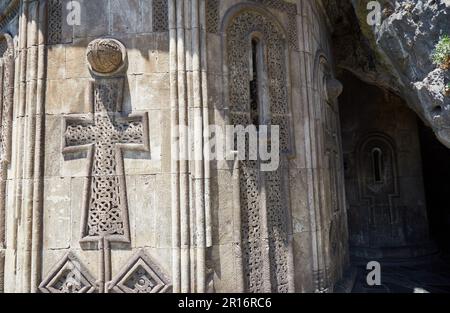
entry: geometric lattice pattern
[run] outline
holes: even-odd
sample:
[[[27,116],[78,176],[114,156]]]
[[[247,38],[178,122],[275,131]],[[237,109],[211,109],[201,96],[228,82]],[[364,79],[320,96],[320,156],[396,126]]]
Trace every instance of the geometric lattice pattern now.
[[[168,31],[169,27],[168,22],[168,0],[153,0],[152,13],[153,11],[152,17],[153,31],[156,32],[164,32]]]
[[[217,33],[219,32],[220,22],[219,10],[220,0],[210,0],[206,1],[206,28],[207,32],[212,33]]]
[[[108,288],[110,292],[123,293],[166,293],[171,292],[172,288],[170,282],[155,263],[141,250],[133,258],[116,277],[115,279],[110,282]]]
[[[259,177],[258,173],[257,162],[253,161],[243,161],[240,165],[240,183],[241,215],[242,223],[241,232],[244,272],[245,276],[244,279],[246,286],[246,292],[261,293],[268,291],[264,277],[264,258],[262,236],[262,219],[260,213],[260,207],[261,203],[260,198]]]
[[[6,52],[8,48],[8,46],[7,42],[4,38],[0,38],[0,57],[1,59]]]
[[[63,12],[63,7],[62,0],[50,0],[48,3],[48,17],[47,21],[48,25],[47,26],[48,32],[47,37],[47,41],[49,45],[60,44],[62,40],[62,34]]]
[[[268,292],[289,292],[289,282],[288,257],[289,253],[288,230],[288,214],[287,197],[283,188],[283,168],[262,175],[259,170],[260,162],[252,161],[245,161],[240,164],[241,215],[242,223],[241,231],[242,237],[242,248],[246,290],[253,293]],[[270,112],[271,124],[280,126],[280,146],[281,152],[290,152],[290,114],[288,97],[285,52],[285,42],[283,33],[272,19],[256,11],[247,10],[235,16],[228,26],[227,31],[227,49],[229,74],[231,119],[233,124],[248,126],[251,122],[251,92],[249,83],[251,70],[251,65],[248,56],[251,49],[251,34],[256,33],[260,34],[260,40],[263,44],[267,62],[267,77],[268,87],[266,91],[269,101],[268,108],[263,109]],[[265,183],[265,199],[261,199],[261,183]]]
[[[90,275],[88,271],[80,262],[75,255],[70,252],[51,270],[49,274],[40,285],[39,288],[43,293],[92,293],[96,290],[95,279]]]
[[[268,221],[269,247],[269,254],[272,284],[272,292],[285,293],[289,292],[289,282],[288,259],[289,252],[288,249],[288,231],[287,227],[288,223],[287,217],[289,213],[287,205],[287,198],[284,192],[282,182],[282,172],[284,169],[280,167],[277,171],[266,173],[266,197]]]
[[[123,78],[98,80],[94,83],[94,115],[92,119],[86,116],[69,116],[65,118],[64,153],[78,152],[84,150],[89,152],[91,178],[87,185],[86,191],[87,199],[83,202],[88,206],[84,211],[82,241],[97,241],[101,238],[106,238],[110,241],[123,242],[129,242],[128,218],[122,150],[131,150],[148,151],[147,118],[146,114],[124,117],[120,115],[123,87]]]
[[[255,293],[268,292],[289,292],[289,275],[288,262],[289,250],[288,231],[287,227],[288,223],[287,217],[289,213],[287,196],[284,192],[283,183],[285,179],[283,173],[285,169],[281,167],[277,171],[261,174],[259,161],[242,161],[240,165],[240,184],[242,251],[243,263],[245,276],[244,280],[246,291]],[[280,147],[282,154],[291,152],[290,117],[287,83],[286,57],[285,53],[286,41],[282,31],[273,20],[257,11],[247,10],[235,16],[230,22],[227,28],[227,62],[229,77],[230,114],[233,125],[241,125],[246,126],[252,123],[251,112],[251,93],[249,81],[252,68],[248,57],[252,48],[251,44],[252,40],[251,34],[258,33],[259,39],[263,44],[264,50],[268,87],[266,91],[269,104],[262,111],[270,113],[270,124],[280,126]],[[265,193],[261,194],[263,183],[265,187]]]

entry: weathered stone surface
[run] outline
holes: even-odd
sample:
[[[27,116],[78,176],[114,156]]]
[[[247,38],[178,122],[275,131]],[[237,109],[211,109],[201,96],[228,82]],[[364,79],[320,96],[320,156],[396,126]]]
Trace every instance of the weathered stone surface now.
[[[432,1],[386,0],[380,2],[382,10],[382,21],[380,25],[369,26],[367,22],[368,13],[367,6],[367,1],[344,1],[335,3],[335,1],[325,1],[345,18],[336,19],[336,35],[341,39],[335,42],[336,48],[338,65],[353,72],[364,80],[394,91],[408,101],[408,106],[414,110],[435,132],[440,141],[450,147],[450,134],[448,127],[450,119],[448,111],[449,105],[449,98],[444,95],[444,89],[450,78],[448,71],[440,69],[432,63],[431,56],[437,43],[442,36],[450,33],[450,23],[448,17],[450,10],[450,3],[446,0]],[[360,28],[354,27],[357,22]]]
[[[351,263],[349,255],[383,256],[386,248],[396,256],[423,254],[428,239],[427,198],[431,188],[422,169],[421,152],[425,156],[415,115],[404,107],[409,106],[432,127],[440,139],[450,147],[450,106],[441,89],[449,81],[448,72],[433,66],[429,56],[438,37],[449,31],[448,1],[421,1],[383,0],[383,24],[372,28],[366,25],[365,1],[313,0],[215,0],[201,1],[151,0],[70,0],[24,1],[0,1],[0,292],[241,292],[331,292]],[[277,137],[268,142],[280,163],[273,169],[265,172],[261,155],[255,160],[235,160],[237,147],[228,147],[223,159],[209,159],[214,153],[204,133],[209,126],[254,126],[256,136],[267,125],[280,126],[280,151],[276,151]],[[66,18],[79,3],[80,25]],[[377,92],[363,82],[345,79],[349,73],[380,88]],[[358,144],[373,133],[375,138],[364,145]],[[447,203],[432,203],[428,211]],[[16,3],[23,7],[20,22]],[[189,133],[178,133],[178,126],[184,127]]]
[[[119,70],[124,64],[124,60],[126,57],[126,52],[124,47],[119,41],[112,39],[97,39],[91,42],[90,42],[87,48],[87,59],[92,69],[96,72],[102,74],[110,74],[115,72]]]

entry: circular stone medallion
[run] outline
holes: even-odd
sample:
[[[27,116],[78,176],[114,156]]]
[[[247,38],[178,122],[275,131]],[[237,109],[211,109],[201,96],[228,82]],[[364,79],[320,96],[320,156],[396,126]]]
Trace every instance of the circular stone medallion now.
[[[87,59],[89,63],[91,69],[95,74],[103,76],[108,76],[112,75],[116,73],[123,68],[126,54],[126,50],[122,43],[117,40],[108,38],[94,39],[87,47]]]

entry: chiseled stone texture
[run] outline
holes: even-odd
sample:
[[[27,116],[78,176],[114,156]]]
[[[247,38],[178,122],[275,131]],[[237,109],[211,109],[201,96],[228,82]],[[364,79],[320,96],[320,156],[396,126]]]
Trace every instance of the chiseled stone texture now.
[[[334,78],[330,26],[320,0],[209,0],[204,38],[206,49],[202,66],[206,79],[198,84],[195,68],[196,49],[189,6],[185,7],[185,47],[176,55],[172,45],[184,41],[170,36],[165,0],[80,0],[81,24],[72,26],[66,22],[68,0],[52,0],[45,60],[24,57],[24,50],[42,56],[43,42],[17,52],[15,58],[16,69],[13,130],[13,160],[7,174],[5,280],[5,291],[77,292],[123,290],[123,286],[110,286],[125,276],[130,291],[170,291],[181,286],[182,291],[202,290],[197,280],[205,279],[205,292],[265,291],[274,292],[331,292],[348,265],[347,233],[343,183],[336,187],[332,182],[343,180],[339,133],[337,99],[328,99],[329,91],[323,82]],[[240,25],[229,26],[238,20],[249,29],[256,28],[269,42],[270,56],[263,71],[272,85],[264,100],[278,99],[264,110],[273,110],[271,123],[280,122],[283,132],[282,165],[278,171],[263,174],[253,165],[241,161],[238,180],[232,161],[212,161],[210,176],[210,225],[206,225],[206,263],[204,273],[197,274],[203,223],[197,220],[196,201],[206,199],[205,195],[195,194],[197,178],[196,163],[189,161],[188,186],[173,184],[176,173],[172,161],[171,134],[173,107],[187,101],[189,127],[194,128],[195,115],[200,105],[195,98],[200,84],[209,116],[209,123],[223,126],[233,122],[232,113],[248,114],[229,103],[230,64],[241,64],[233,55],[249,55],[242,44],[247,38],[230,30],[240,31]],[[42,202],[42,236],[37,257],[26,245],[33,246],[36,233],[29,236],[29,228],[41,225],[17,224],[17,220],[31,221],[26,214],[35,212]],[[126,55],[115,51],[116,60],[111,65],[94,44],[87,58],[89,44],[100,38],[107,47],[112,38],[125,46]],[[36,98],[31,87],[36,80],[38,93],[45,94],[44,112],[37,110],[34,104],[40,101],[23,101]],[[4,29],[12,34],[17,49],[19,43],[17,18]],[[245,85],[248,64],[235,69]],[[187,197],[176,213],[176,193]],[[234,86],[241,94],[249,98],[247,86]],[[38,133],[26,127],[34,123],[45,127]],[[28,60],[29,65],[24,78],[19,70],[24,68],[21,59]],[[43,75],[39,66],[46,65],[45,85],[37,75]],[[14,198],[17,191],[19,196],[31,195],[31,201]],[[324,150],[335,152],[331,160],[326,159]],[[77,275],[85,278],[82,282],[72,280]],[[185,82],[187,94],[183,99],[182,87]],[[331,122],[322,114],[331,111]],[[42,155],[33,155],[37,145]],[[325,132],[335,139],[328,143]],[[26,262],[30,258],[37,270]],[[238,187],[249,192],[237,193]],[[159,282],[156,288],[148,281]],[[96,211],[95,205],[104,208]]]
[[[169,44],[168,32],[154,32],[152,22],[152,1],[143,0],[113,1],[100,0],[96,1],[80,1],[82,13],[80,26],[70,26],[63,22],[61,42],[49,46],[47,59],[46,112],[44,179],[43,262],[42,274],[43,278],[51,274],[54,266],[70,251],[75,254],[91,276],[97,278],[101,277],[96,247],[86,247],[80,243],[81,236],[84,190],[87,180],[91,179],[87,152],[66,155],[61,152],[64,133],[63,122],[65,118],[81,114],[93,113],[89,84],[95,79],[89,71],[86,54],[89,43],[95,38],[112,37],[121,42],[126,48],[127,55],[122,107],[122,114],[148,114],[148,152],[123,151],[123,158],[130,233],[130,244],[111,244],[111,278],[118,274],[138,251],[144,249],[146,254],[157,262],[161,271],[171,278],[172,262],[170,147]],[[68,1],[62,1],[64,10]]]

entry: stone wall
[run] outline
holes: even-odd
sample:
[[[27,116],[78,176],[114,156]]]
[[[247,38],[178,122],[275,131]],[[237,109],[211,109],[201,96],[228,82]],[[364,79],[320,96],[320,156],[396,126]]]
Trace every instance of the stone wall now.
[[[7,292],[224,292],[229,291],[330,292],[348,263],[346,216],[337,99],[343,87],[335,79],[330,43],[330,25],[319,1],[155,0],[81,0],[81,25],[68,25],[68,0],[43,1],[22,1],[19,14],[2,29],[14,37],[16,67],[11,158],[6,176],[6,231],[5,288]],[[259,34],[267,45],[266,74],[269,79],[268,91],[261,99],[269,103],[267,121],[281,126],[281,168],[264,174],[248,162],[209,161],[202,158],[189,161],[187,157],[200,154],[207,144],[202,135],[210,124],[219,125],[249,123],[247,110],[237,105],[250,97],[244,80],[248,65],[232,55],[245,55],[245,40],[248,33],[236,33],[244,27]],[[178,124],[192,130],[189,135],[174,130]],[[234,85],[233,77],[245,83]]]
[[[290,27],[291,20],[290,16],[296,8],[285,10],[268,5],[268,11],[291,33],[286,35],[290,46],[288,62],[289,66],[290,109],[292,150],[287,154],[287,165],[285,170],[289,171],[289,209],[292,213],[292,248],[294,267],[294,283],[296,291],[320,291],[331,290],[333,285],[340,277],[347,263],[346,224],[346,215],[344,201],[342,176],[340,156],[338,109],[333,104],[334,99],[332,93],[333,61],[331,56],[329,31],[326,19],[319,2],[297,1],[297,32]],[[219,227],[215,226],[213,234],[220,244],[213,249],[213,257],[218,260],[215,264],[216,281],[215,286],[223,290],[230,291],[237,290],[236,281],[232,274],[236,271],[234,247],[237,243],[233,233],[239,225],[232,207],[233,199],[232,186],[228,183],[233,176],[232,164],[219,163],[213,173],[218,177],[218,185],[213,187],[213,211]],[[226,124],[230,108],[223,102],[227,97],[227,74],[223,69],[223,62],[217,62],[217,56],[226,55],[230,53],[222,37],[225,30],[220,31],[220,25],[226,26],[222,19],[236,13],[236,9],[229,12],[238,1],[217,1],[215,6],[209,9],[215,14],[208,14],[208,73],[210,106],[214,108],[214,124]],[[333,145],[338,156],[331,168],[324,142],[327,135],[336,138]],[[335,192],[330,184],[330,177],[335,178]],[[326,117],[329,112],[332,124],[327,124]],[[325,134],[325,127],[329,127],[330,134]],[[221,231],[220,225],[226,225],[225,231]],[[326,79],[331,83],[325,87]]]
[[[81,26],[70,27],[63,22],[60,35],[53,38],[48,53],[46,114],[44,196],[44,229],[43,246],[44,252],[43,273],[51,274],[51,269],[69,250],[79,256],[89,272],[100,280],[102,266],[96,250],[87,250],[80,246],[80,234],[86,209],[85,200],[86,185],[91,179],[91,162],[103,162],[100,156],[82,152],[63,154],[61,145],[65,131],[63,121],[80,114],[96,113],[93,104],[91,82],[93,78],[86,60],[87,46],[95,38],[109,36],[118,40],[127,48],[123,92],[123,103],[118,103],[118,110],[123,116],[148,114],[147,126],[143,128],[147,151],[132,151],[123,147],[123,174],[117,169],[116,175],[125,175],[124,180],[118,183],[126,194],[124,210],[128,210],[129,243],[122,244],[111,241],[111,274],[106,279],[113,279],[141,248],[160,265],[163,273],[171,274],[171,215],[170,188],[170,133],[165,132],[170,126],[169,69],[169,46],[168,27],[161,29],[156,25],[156,8],[152,1],[83,1],[82,5]],[[97,192],[108,192],[107,186],[100,185]],[[62,2],[62,16],[65,16],[66,1]],[[59,30],[50,28],[50,33]]]

